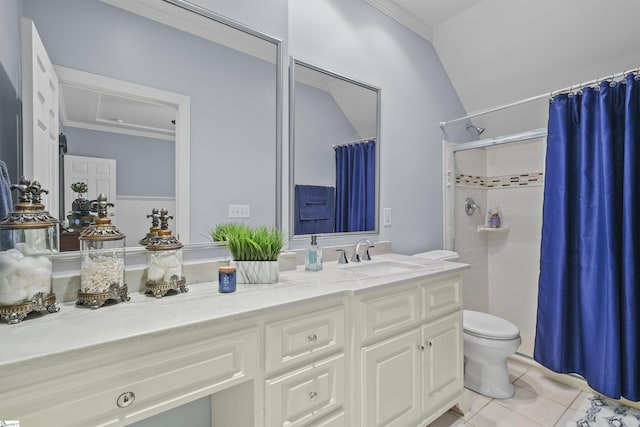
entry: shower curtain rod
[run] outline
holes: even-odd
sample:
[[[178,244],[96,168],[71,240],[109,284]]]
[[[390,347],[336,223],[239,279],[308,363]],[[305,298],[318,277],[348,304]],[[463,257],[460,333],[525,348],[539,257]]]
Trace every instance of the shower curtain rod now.
[[[470,150],[477,148],[484,148],[492,146],[529,140],[547,136],[547,128],[539,128],[502,136],[482,139],[476,141],[463,143],[458,143],[451,141],[443,140],[444,143],[451,143],[457,144],[450,149],[454,152]]]
[[[499,111],[517,106],[548,97],[552,97],[556,94],[582,88],[605,81],[612,80],[626,75],[630,73],[637,73],[640,71],[640,67],[639,67],[604,77],[581,83],[557,90],[528,98],[514,102],[483,110],[461,117],[447,121],[441,121],[439,126],[443,129],[448,124],[476,117],[490,113]]]
[[[372,138],[367,138],[354,141],[347,142],[339,144],[332,144],[332,148],[336,148],[342,146],[364,142],[367,142],[373,140],[375,141],[377,139],[374,137],[370,137]]]

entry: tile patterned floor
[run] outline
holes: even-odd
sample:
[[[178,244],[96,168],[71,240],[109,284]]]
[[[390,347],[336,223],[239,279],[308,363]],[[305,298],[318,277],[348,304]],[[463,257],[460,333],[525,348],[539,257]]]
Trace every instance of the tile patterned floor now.
[[[467,389],[470,407],[469,413],[463,417],[456,413],[449,411],[428,426],[431,427],[564,427],[574,414],[587,394],[578,389],[567,386],[544,377],[540,372],[516,361],[509,360],[509,367],[510,376],[515,388],[515,395],[509,399],[492,399]]]

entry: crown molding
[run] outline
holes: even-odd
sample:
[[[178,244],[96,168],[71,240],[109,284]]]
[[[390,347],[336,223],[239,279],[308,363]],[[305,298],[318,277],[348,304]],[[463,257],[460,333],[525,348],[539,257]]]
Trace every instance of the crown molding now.
[[[411,14],[401,7],[389,0],[362,0],[364,1],[400,23],[416,33],[428,41],[433,43],[434,32],[432,28],[416,18]]]

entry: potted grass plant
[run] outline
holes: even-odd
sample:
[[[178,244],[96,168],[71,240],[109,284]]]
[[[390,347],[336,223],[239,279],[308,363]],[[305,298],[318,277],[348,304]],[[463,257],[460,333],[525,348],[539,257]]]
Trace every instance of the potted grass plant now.
[[[236,267],[236,280],[238,284],[247,283],[255,284],[260,283],[278,283],[278,257],[284,245],[285,241],[283,233],[277,229],[264,226],[251,226],[235,223],[223,223],[215,227],[211,232],[213,242],[221,242],[229,248],[233,258],[233,263]]]

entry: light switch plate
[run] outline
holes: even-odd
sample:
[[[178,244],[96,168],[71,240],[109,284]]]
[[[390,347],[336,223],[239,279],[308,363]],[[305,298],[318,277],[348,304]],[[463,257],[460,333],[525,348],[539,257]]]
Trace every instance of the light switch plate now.
[[[246,219],[250,218],[250,205],[229,205],[228,208],[228,217],[231,218],[241,218]]]
[[[383,211],[383,225],[386,226],[390,226],[392,225],[391,212],[391,208],[384,208]]]

